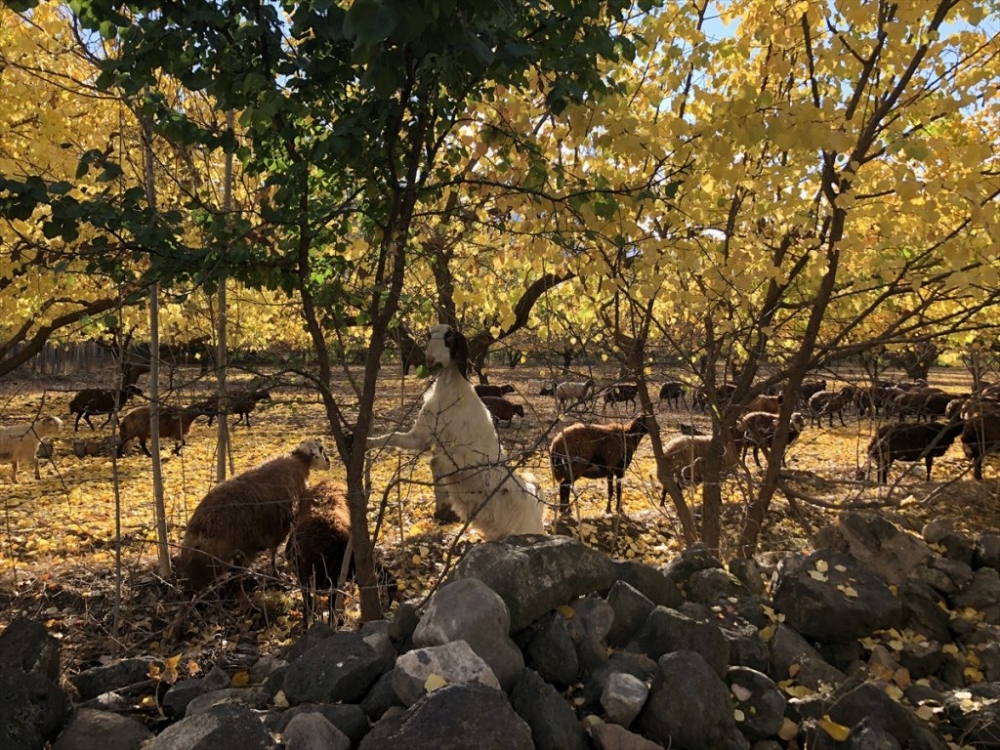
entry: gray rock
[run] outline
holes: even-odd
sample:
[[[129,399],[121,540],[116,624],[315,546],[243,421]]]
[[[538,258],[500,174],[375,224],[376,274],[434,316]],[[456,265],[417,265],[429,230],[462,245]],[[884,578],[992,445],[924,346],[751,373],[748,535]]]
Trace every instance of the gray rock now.
[[[288,724],[283,734],[284,750],[351,750],[351,742],[347,736],[327,720],[322,714],[314,712],[296,715]]]
[[[463,685],[449,685],[427,694],[404,712],[386,716],[374,725],[371,731],[361,742],[358,750],[413,750],[420,748],[439,750],[534,750],[530,727],[514,712],[504,692],[479,684],[471,683]]]
[[[59,641],[47,632],[43,625],[22,617],[17,617],[4,630],[0,636],[0,669],[15,669],[27,672],[37,672],[56,682],[59,677]]]
[[[722,748],[748,748],[749,744],[739,733],[735,724],[733,707],[726,686],[713,668],[697,653],[690,651],[677,651],[666,654],[659,659],[649,698],[637,721],[643,735],[665,747],[679,747],[688,750],[718,750]]]
[[[427,681],[433,674],[444,680],[445,685],[459,685],[469,683],[477,683],[500,690],[500,683],[484,660],[476,654],[466,642],[459,640],[439,646],[418,649],[405,653],[397,659],[393,673],[392,687],[404,705],[411,706],[428,692]]]
[[[271,696],[267,690],[261,687],[243,687],[241,688],[225,688],[200,694],[191,700],[187,705],[185,711],[185,716],[190,716],[205,712],[216,705],[240,705],[252,709],[263,709],[269,705]]]
[[[683,600],[682,594],[676,583],[655,568],[636,561],[614,561],[614,576],[616,580],[627,583],[645,596],[656,606],[679,607]]]
[[[726,680],[735,699],[736,706],[742,713],[742,720],[736,720],[737,727],[750,742],[756,742],[776,735],[783,723],[787,701],[782,693],[770,678],[758,671],[741,667],[733,667],[727,672]]]
[[[423,617],[413,634],[413,642],[416,647],[439,646],[454,641],[463,640],[488,665],[507,693],[512,689],[524,667],[524,659],[521,651],[510,638],[510,615],[501,597],[477,578],[465,578],[446,584],[431,597]]]
[[[196,698],[208,692],[225,688],[230,682],[228,675],[219,666],[214,666],[205,677],[200,678],[180,680],[170,687],[164,695],[162,702],[163,707],[168,716],[183,717],[190,702]]]
[[[262,684],[269,680],[274,674],[287,666],[288,661],[269,655],[264,655],[253,664],[250,670],[250,680],[252,684]]]
[[[853,559],[840,553],[818,550],[807,557],[802,568],[781,578],[774,595],[774,607],[786,615],[786,623],[802,635],[826,643],[845,643],[871,634],[874,630],[898,626],[902,618],[902,604],[883,579],[868,568],[859,566]]]
[[[699,571],[715,568],[722,569],[723,565],[719,559],[715,557],[704,543],[698,541],[684,549],[678,557],[671,561],[661,569],[662,574],[678,587],[683,589],[691,575]]]
[[[574,613],[568,622],[569,633],[576,649],[580,669],[589,671],[607,661],[607,648],[606,637],[611,627],[614,617],[614,611],[604,599],[594,596],[589,596],[573,601],[570,606]]]
[[[911,678],[915,680],[928,677],[936,673],[943,663],[944,654],[942,648],[942,644],[937,641],[932,640],[915,643],[907,642],[899,655],[899,663],[908,670]]]
[[[950,616],[943,597],[929,585],[913,581],[909,581],[899,589],[903,608],[903,622],[905,626],[925,636],[930,640],[936,640],[943,643],[951,640]]]
[[[908,573],[926,560],[934,556],[933,550],[923,541],[901,530],[877,513],[846,511],[840,514],[837,528],[845,541],[848,552],[853,559],[877,573],[889,583],[900,585],[906,580]]]
[[[577,718],[573,710],[556,690],[531,669],[525,669],[511,694],[511,703],[514,710],[530,727],[532,740],[536,750],[587,750],[589,745],[586,733]]]
[[[636,588],[622,580],[618,580],[612,586],[608,594],[607,601],[614,614],[612,625],[607,635],[608,644],[615,647],[622,647],[635,636],[636,632],[640,628],[656,605]]]
[[[46,742],[55,738],[69,718],[70,712],[69,702],[63,692],[41,671],[24,672],[19,669],[0,669],[0,750],[40,750]]]
[[[397,607],[390,621],[389,628],[389,636],[400,652],[407,650],[413,634],[420,621],[416,606],[411,602],[402,602]]]
[[[1000,534],[994,533],[981,533],[976,540],[976,548],[973,562],[974,568],[989,567],[1000,570]]]
[[[325,704],[305,704],[293,707],[280,713],[271,730],[280,733],[284,732],[288,724],[294,717],[304,714],[319,713],[342,733],[348,737],[355,748],[369,731],[369,724],[368,719],[361,707],[355,704],[323,703]]]
[[[285,672],[283,686],[285,696],[291,705],[316,702],[355,702],[361,699],[380,676],[392,667],[392,661],[371,647],[359,633],[337,632],[325,638],[290,663]]]
[[[973,540],[966,536],[956,532],[946,533],[939,543],[944,547],[943,557],[947,559],[962,563],[971,567],[975,558],[976,548],[976,544]]]
[[[750,668],[765,673],[769,672],[770,662],[770,653],[767,642],[763,639],[757,626],[736,613],[727,613],[718,623],[721,632],[729,644],[729,665],[734,666],[740,666]]]
[[[523,535],[473,546],[456,567],[453,579],[478,578],[501,596],[510,611],[512,633],[521,630],[554,608],[591,593],[607,591],[614,580],[614,566],[607,556],[569,537],[555,536]]]
[[[144,658],[132,658],[118,661],[86,670],[71,676],[70,680],[76,688],[81,700],[88,700],[104,693],[116,691],[140,682],[149,681],[149,669],[151,660]]]
[[[766,590],[766,586],[764,576],[758,563],[752,558],[733,558],[728,565],[728,570],[752,595],[763,596]]]
[[[232,705],[220,705],[196,716],[187,717],[168,727],[149,744],[148,750],[272,750],[276,747],[273,739],[260,720],[249,709]]]
[[[90,709],[78,709],[69,723],[53,745],[53,750],[140,750],[145,742],[154,736],[151,732],[135,719],[109,712]]]
[[[655,743],[616,724],[599,723],[591,727],[590,732],[596,750],[662,750],[662,745]]]
[[[722,568],[710,568],[693,573],[686,582],[686,591],[689,600],[711,606],[725,599],[742,597],[752,593],[737,578]]]
[[[962,738],[962,743],[967,746],[987,748],[1000,748],[1000,682],[974,685],[955,691],[948,695],[945,701],[945,713],[948,720],[956,729]]]
[[[575,682],[579,675],[579,663],[575,645],[570,635],[568,621],[561,612],[556,611],[542,618],[532,626],[530,639],[524,651],[526,662],[529,667],[539,673],[544,680],[552,684],[565,687]]]
[[[965,589],[953,597],[953,603],[957,609],[969,607],[984,612],[986,622],[995,625],[1000,624],[1000,573],[995,568],[979,568],[975,573],[973,580]]]
[[[610,656],[607,662],[584,676],[583,688],[579,695],[580,703],[577,710],[582,714],[601,712],[603,708],[600,701],[609,681],[617,674],[628,674],[645,683],[651,680],[657,669],[657,663],[644,654],[615,651]]]
[[[949,534],[954,532],[954,527],[955,519],[946,517],[933,519],[922,527],[921,531],[921,535],[928,544],[935,544],[939,543]]]
[[[392,686],[393,672],[389,671],[382,675],[376,682],[362,701],[360,705],[362,709],[371,721],[378,721],[390,708],[397,706],[405,708],[404,704],[400,700]]]
[[[816,649],[811,646],[804,638],[785,624],[779,624],[770,640],[772,670],[768,675],[776,682],[792,679],[801,684],[816,690],[822,685],[839,685],[845,678],[844,674],[826,662]]]
[[[601,704],[610,722],[628,728],[644,706],[649,694],[649,690],[645,682],[629,674],[619,672],[611,675],[606,684],[601,697]]]
[[[860,726],[865,719],[870,717],[876,725],[885,731],[903,746],[907,746],[913,734],[918,720],[909,710],[886,693],[884,684],[865,682],[858,684],[853,682],[843,686],[836,694],[829,708],[829,717],[837,723],[851,728]]]
[[[687,650],[699,653],[712,667],[720,678],[725,675],[729,662],[729,644],[718,626],[714,622],[697,621],[675,610],[664,607],[656,607],[650,614],[643,626],[632,641],[626,647],[628,651],[643,653],[653,659],[658,659],[661,655],[673,651]]]
[[[286,656],[286,661],[291,662],[297,659],[307,651],[316,646],[326,639],[334,635],[336,631],[324,622],[320,621],[315,621],[308,629],[290,648]]]

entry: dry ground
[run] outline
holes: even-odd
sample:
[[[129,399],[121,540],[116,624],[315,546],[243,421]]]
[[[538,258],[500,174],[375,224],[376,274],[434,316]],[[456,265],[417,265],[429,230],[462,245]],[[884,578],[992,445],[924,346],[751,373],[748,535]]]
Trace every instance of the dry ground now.
[[[286,572],[269,577],[262,566],[252,584],[188,610],[172,582],[156,576],[150,460],[136,449],[117,463],[110,457],[77,458],[72,451],[73,438],[94,436],[86,426],[75,436],[67,406],[75,390],[108,382],[101,372],[77,376],[0,382],[0,425],[25,420],[38,413],[52,413],[67,420],[51,461],[44,462],[40,482],[22,467],[19,485],[10,483],[9,465],[0,466],[0,626],[19,613],[41,619],[62,636],[68,671],[73,671],[109,654],[187,655],[194,661],[240,664],[292,637],[301,627],[301,601]],[[975,482],[958,445],[935,463],[933,482],[923,482],[923,469],[907,471],[908,465],[895,464],[888,487],[855,480],[875,425],[850,414],[846,426],[809,428],[789,451],[787,473],[798,498],[777,497],[762,539],[761,552],[808,550],[812,530],[833,519],[841,507],[878,507],[916,530],[929,518],[954,517],[960,529],[973,533],[999,527],[997,463],[987,467],[986,482]],[[387,452],[372,465],[371,528],[378,526],[378,550],[400,583],[401,597],[425,597],[465,546],[479,539],[472,531],[458,537],[459,525],[441,526],[431,518],[433,503],[426,457]],[[644,440],[625,479],[625,516],[619,521],[604,516],[605,480],[578,482],[580,524],[575,528],[584,542],[618,556],[662,565],[681,549],[679,528],[671,510],[661,508],[649,439]],[[508,397],[526,405],[526,418],[499,429],[506,447],[539,481],[551,501],[559,496],[547,469],[546,444],[561,426],[574,420],[620,420],[632,417],[631,406],[605,409],[601,400],[559,418],[552,398],[537,395],[547,372],[536,368],[494,369],[491,382],[515,384],[518,392]],[[235,471],[246,469],[325,431],[325,416],[316,394],[287,379],[270,388],[274,401],[259,403],[251,429],[241,425],[232,430]],[[170,540],[176,544],[195,505],[214,482],[216,430],[198,420],[181,457],[164,450],[164,480]],[[391,367],[378,405],[379,431],[407,424],[418,407],[425,381],[398,378],[398,369]],[[753,469],[726,480],[726,557],[734,542],[748,495],[760,473]],[[665,439],[683,422],[708,425],[703,414],[659,406],[657,417]],[[969,386],[964,372],[938,369],[930,383],[957,392]],[[193,379],[171,398],[175,403],[188,404],[209,393],[212,384]],[[115,595],[119,563],[122,597],[116,620]],[[337,391],[351,404],[346,376]],[[343,478],[343,471],[334,460],[333,478]],[[697,508],[698,490],[689,495]],[[349,599],[348,616],[357,616]]]

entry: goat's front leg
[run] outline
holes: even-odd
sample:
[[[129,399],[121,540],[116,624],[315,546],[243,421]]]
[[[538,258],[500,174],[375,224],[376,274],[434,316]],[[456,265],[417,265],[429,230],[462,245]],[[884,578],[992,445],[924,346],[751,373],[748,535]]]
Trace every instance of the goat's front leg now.
[[[407,432],[396,432],[381,436],[369,437],[366,442],[366,451],[385,447],[393,447],[407,450],[424,451],[429,450],[433,442],[433,436],[423,425],[417,424]]]

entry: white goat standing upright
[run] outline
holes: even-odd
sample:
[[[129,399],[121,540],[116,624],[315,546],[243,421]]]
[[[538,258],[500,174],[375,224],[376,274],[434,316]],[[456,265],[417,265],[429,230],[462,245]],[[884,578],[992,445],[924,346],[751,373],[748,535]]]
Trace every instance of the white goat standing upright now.
[[[469,521],[488,541],[515,534],[543,533],[543,505],[536,483],[519,477],[508,464],[489,411],[477,395],[468,378],[468,343],[462,334],[448,325],[442,323],[431,328],[426,354],[428,366],[442,365],[443,370],[425,396],[424,403],[410,430],[369,438],[366,445],[369,450],[386,446],[419,451],[434,451],[430,462],[436,493],[441,493],[463,521]]]

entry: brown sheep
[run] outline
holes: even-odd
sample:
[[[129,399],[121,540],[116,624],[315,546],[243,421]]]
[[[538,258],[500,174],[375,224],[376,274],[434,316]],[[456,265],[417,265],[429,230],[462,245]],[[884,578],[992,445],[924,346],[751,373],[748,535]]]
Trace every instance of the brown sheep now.
[[[477,384],[474,387],[475,392],[481,399],[486,397],[501,398],[507,394],[515,392],[515,387],[509,384],[499,385]]]
[[[53,416],[43,416],[31,424],[21,424],[0,428],[0,463],[12,463],[11,482],[17,483],[17,472],[20,462],[32,461],[35,479],[41,479],[37,452],[42,440],[46,438],[55,436],[62,429],[62,420]]]
[[[755,463],[760,468],[759,453],[762,449],[767,457],[778,426],[778,415],[764,411],[757,411],[745,414],[737,422],[737,430],[743,434],[744,438],[741,454],[745,462],[747,451],[752,449]],[[804,416],[799,412],[795,412],[790,417],[787,445],[791,445],[799,436],[805,425]]]
[[[612,424],[597,425],[578,423],[569,426],[556,435],[550,446],[550,461],[553,477],[560,486],[560,515],[568,516],[570,492],[576,479],[607,477],[608,495],[606,513],[610,514],[614,492],[617,485],[617,514],[621,514],[622,493],[621,481],[643,436],[649,433],[645,415],[638,415],[628,425]]]
[[[675,381],[667,381],[661,387],[659,394],[659,401],[667,401],[668,404],[672,404],[674,409],[680,409],[680,401],[684,401],[685,408],[687,406],[684,387],[682,383]]]
[[[767,412],[773,414],[779,414],[783,397],[779,395],[759,395],[750,401],[746,408],[745,413],[760,412]]]
[[[85,389],[78,392],[71,401],[69,407],[70,414],[76,414],[74,431],[78,431],[81,418],[85,420],[92,430],[96,429],[90,419],[91,414],[108,414],[107,418],[102,427],[110,422],[116,410],[121,410],[132,397],[142,395],[143,391],[134,385],[129,385],[120,390],[108,389]]]
[[[273,459],[222,482],[211,489],[197,506],[187,526],[178,561],[179,574],[187,583],[189,589],[196,591],[208,585],[234,562],[248,563],[261,551],[270,551],[273,559],[276,551],[291,529],[297,502],[306,492],[310,470],[328,470],[331,464],[320,441],[306,439],[290,453]]]
[[[196,405],[184,409],[164,405],[160,408],[158,419],[160,438],[171,438],[175,440],[174,454],[179,455],[186,442],[186,438],[195,420],[206,413],[204,407]],[[122,417],[121,421],[117,451],[119,457],[124,456],[124,450],[127,443],[134,439],[138,440],[141,448],[146,455],[152,457],[147,444],[150,434],[150,417],[151,405],[145,405],[131,410]]]
[[[302,496],[296,521],[285,547],[285,555],[302,590],[306,620],[311,607],[312,592],[334,589],[338,582],[344,558],[350,543],[351,524],[346,485],[328,480],[315,485]],[[394,577],[381,564],[375,563],[376,578],[389,601],[395,596],[397,589]],[[353,556],[348,565],[347,576],[352,576],[354,572]]]
[[[817,427],[821,427],[823,415],[829,418],[829,426],[833,428],[833,415],[837,414],[843,426],[847,426],[842,412],[853,403],[857,391],[856,387],[848,385],[837,391],[820,391],[815,393],[809,398],[808,405],[811,418]]]

